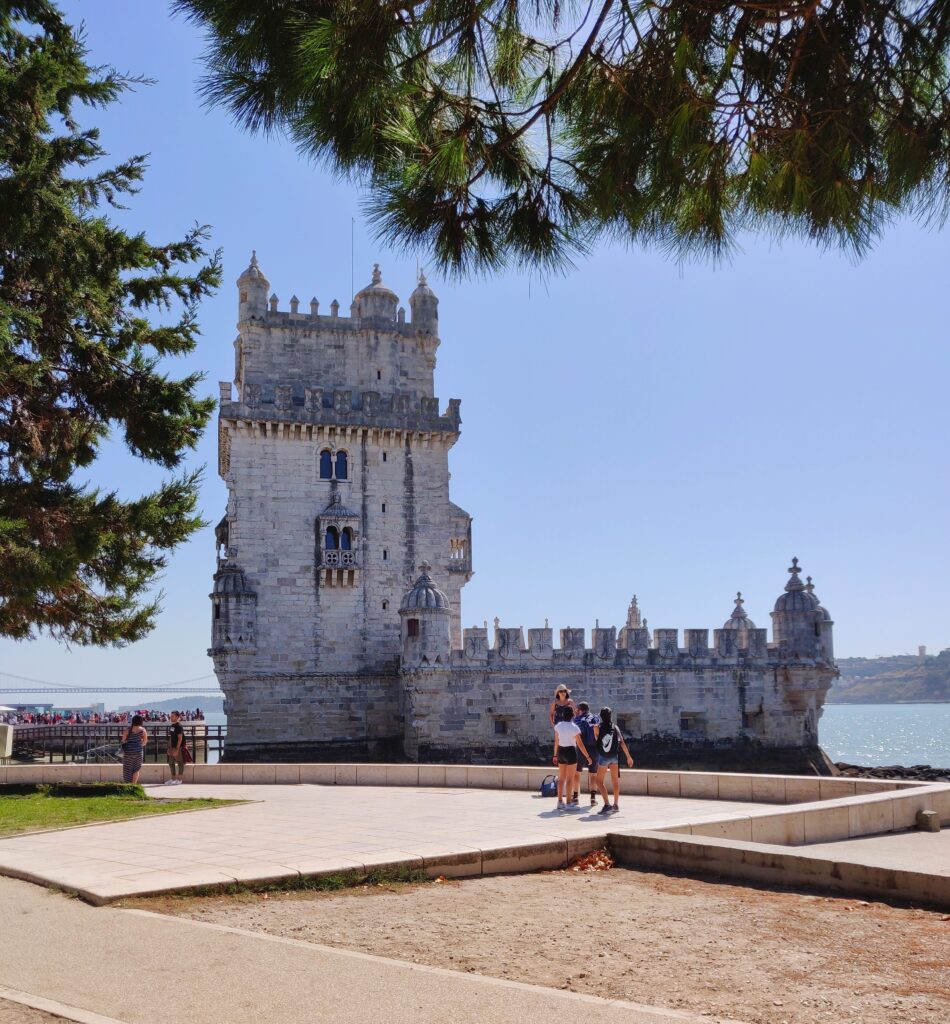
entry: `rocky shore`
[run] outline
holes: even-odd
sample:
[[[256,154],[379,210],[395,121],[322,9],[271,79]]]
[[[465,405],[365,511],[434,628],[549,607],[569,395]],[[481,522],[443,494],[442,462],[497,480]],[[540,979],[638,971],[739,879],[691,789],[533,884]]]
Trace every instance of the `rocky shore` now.
[[[950,782],[950,768],[938,768],[928,765],[903,766],[899,765],[877,766],[860,766],[836,761],[835,766],[841,776],[882,779],[892,779],[904,781]]]

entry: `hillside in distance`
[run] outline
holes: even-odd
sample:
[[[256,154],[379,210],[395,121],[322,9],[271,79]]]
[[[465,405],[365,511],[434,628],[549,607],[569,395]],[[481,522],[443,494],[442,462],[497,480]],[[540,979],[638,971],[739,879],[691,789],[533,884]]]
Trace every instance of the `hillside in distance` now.
[[[193,710],[200,707],[205,714],[223,712],[223,697],[218,696],[184,695],[162,700],[150,700],[133,705],[123,705],[117,710],[122,711],[135,711],[144,708],[152,710],[169,712],[173,710]]]
[[[839,659],[837,663],[842,676],[833,683],[827,699],[830,703],[855,703],[950,702],[950,648],[946,648],[937,655],[902,655],[870,659],[858,658]]]

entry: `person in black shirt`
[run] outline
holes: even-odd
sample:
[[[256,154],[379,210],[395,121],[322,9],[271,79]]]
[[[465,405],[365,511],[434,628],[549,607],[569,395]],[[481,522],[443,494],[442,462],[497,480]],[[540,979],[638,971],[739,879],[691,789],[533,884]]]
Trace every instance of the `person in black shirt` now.
[[[171,773],[171,778],[166,781],[165,785],[177,785],[183,783],[185,737],[183,728],[180,722],[180,714],[177,710],[170,713],[170,724],[168,728],[166,757]]]

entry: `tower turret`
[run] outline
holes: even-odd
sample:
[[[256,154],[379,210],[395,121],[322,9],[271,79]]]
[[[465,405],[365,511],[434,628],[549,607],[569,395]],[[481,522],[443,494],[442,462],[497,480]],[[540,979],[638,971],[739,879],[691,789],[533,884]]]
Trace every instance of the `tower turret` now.
[[[401,622],[402,650],[402,669],[411,669],[431,665],[448,663],[450,655],[450,641],[449,602],[444,592],[437,587],[429,574],[432,567],[426,560],[419,566],[421,574],[403,599],[399,611]]]
[[[735,630],[739,635],[739,647],[745,647],[749,632],[756,629],[755,623],[749,618],[744,608],[744,601],[741,592],[737,592],[734,608],[730,617],[723,625],[723,630]]]
[[[267,296],[269,288],[269,283],[257,262],[256,251],[252,251],[252,257],[249,265],[237,280],[239,291],[239,322],[243,322],[252,318],[263,318],[267,309]]]
[[[374,264],[371,283],[360,291],[354,298],[351,311],[362,321],[376,319],[390,323],[396,320],[397,309],[399,301],[398,296],[390,289],[383,284],[379,264]]]
[[[218,570],[214,575],[213,590],[210,596],[213,605],[212,644],[209,654],[213,656],[242,651],[253,651],[256,645],[257,594],[251,589],[243,570],[229,557],[220,562]]]
[[[773,625],[773,635],[776,643],[783,644],[788,654],[802,658],[823,660],[827,657],[824,642],[823,615],[827,614],[812,591],[800,578],[797,556],[789,568],[790,578],[786,584],[784,593],[779,597],[771,614]]]
[[[420,271],[418,283],[409,300],[411,311],[411,325],[424,333],[438,335],[438,299],[428,284],[424,273]]]

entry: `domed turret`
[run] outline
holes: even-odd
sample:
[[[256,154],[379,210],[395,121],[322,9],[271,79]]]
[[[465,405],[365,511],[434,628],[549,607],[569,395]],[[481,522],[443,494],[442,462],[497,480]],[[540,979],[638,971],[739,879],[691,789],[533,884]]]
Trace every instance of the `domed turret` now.
[[[269,282],[257,263],[256,251],[252,251],[252,257],[249,265],[237,280],[239,291],[239,318],[240,322],[256,317],[263,318],[266,312]]]
[[[723,624],[723,629],[729,629],[738,631],[744,633],[756,629],[754,622],[749,618],[747,613],[744,608],[744,602],[741,592],[737,592],[735,601],[735,605],[730,618]]]
[[[213,588],[210,597],[213,605],[212,646],[209,652],[212,656],[230,653],[237,650],[253,650],[256,645],[256,615],[257,595],[251,588],[243,571],[230,557],[221,562],[214,577]]]
[[[823,625],[825,612],[813,592],[814,588],[802,582],[797,557],[793,559],[788,571],[791,575],[785,587],[785,592],[778,598],[771,616],[773,621],[773,633],[776,643],[784,644],[789,654],[805,658],[831,658],[831,644],[830,624],[826,632]]]
[[[361,320],[374,319],[380,319],[389,322],[395,321],[399,300],[397,295],[382,283],[382,278],[379,264],[374,264],[371,284],[364,288],[354,297],[353,308],[356,314]]]
[[[438,299],[427,283],[425,274],[420,271],[418,285],[410,297],[411,319],[412,326],[426,333],[438,335]]]
[[[446,594],[435,584],[430,575],[431,565],[424,561],[420,566],[421,574],[404,597],[400,607],[402,642],[403,648],[402,663],[404,668],[419,668],[448,662],[450,650],[449,615],[449,603]]]

